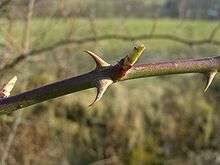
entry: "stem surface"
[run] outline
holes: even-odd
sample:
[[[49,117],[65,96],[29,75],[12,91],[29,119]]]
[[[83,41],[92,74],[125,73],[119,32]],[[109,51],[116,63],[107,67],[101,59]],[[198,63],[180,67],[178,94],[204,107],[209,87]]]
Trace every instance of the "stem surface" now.
[[[10,112],[42,102],[65,95],[90,88],[96,87],[98,81],[104,79],[110,79],[114,80],[114,82],[140,78],[152,76],[156,76],[172,74],[189,73],[200,73],[207,74],[213,71],[220,71],[220,56],[216,57],[197,59],[181,60],[177,60],[165,62],[154,63],[137,65],[132,67],[126,72],[124,76],[119,79],[115,79],[116,75],[121,67],[117,64],[113,66],[109,66],[101,69],[96,69],[90,72],[85,74],[60,81],[41,87],[13,96],[6,98],[0,99],[0,114],[10,113]]]
[[[142,78],[152,76],[156,76],[173,74],[192,73],[208,73],[215,70],[218,71],[220,70],[220,56],[216,57],[213,57],[197,59],[177,60],[172,61],[155,63],[147,64],[143,64],[137,65],[133,67],[129,70],[127,72],[121,80],[126,80],[131,79]]]

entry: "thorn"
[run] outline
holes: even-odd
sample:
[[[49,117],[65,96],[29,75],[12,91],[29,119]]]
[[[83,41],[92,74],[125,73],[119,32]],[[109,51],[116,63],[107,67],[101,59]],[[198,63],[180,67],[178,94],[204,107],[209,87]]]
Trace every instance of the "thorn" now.
[[[208,73],[208,77],[205,89],[204,88],[204,92],[206,92],[211,84],[215,76],[218,72],[219,71],[214,70],[216,71],[210,71],[212,72]]]
[[[99,68],[109,66],[111,65],[105,61],[98,55],[90,51],[84,51],[91,56],[95,61],[96,63],[96,67]]]
[[[107,89],[113,82],[111,79],[102,79],[104,80],[99,80],[98,84],[96,88],[97,90],[97,94],[95,100],[88,106],[92,106],[93,105],[100,100]]]
[[[14,76],[7,84],[3,86],[3,87],[0,91],[0,98],[9,97],[10,96],[10,92],[11,92],[17,80],[17,76]]]

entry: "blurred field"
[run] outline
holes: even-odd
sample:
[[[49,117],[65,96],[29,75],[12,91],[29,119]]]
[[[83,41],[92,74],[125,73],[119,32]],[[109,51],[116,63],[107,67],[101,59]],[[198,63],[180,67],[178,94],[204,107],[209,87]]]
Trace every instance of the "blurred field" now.
[[[153,30],[153,34],[170,34],[187,39],[196,39],[194,40],[204,39],[208,38],[210,34],[215,27],[218,23],[218,21],[196,21],[188,20],[162,19],[144,19],[130,18],[126,19],[122,18],[116,19],[111,18],[105,19],[97,18],[93,20],[86,19],[82,18],[81,19],[77,18],[56,19],[51,18],[39,19],[41,18],[36,18],[32,20],[32,33],[31,37],[32,43],[35,47],[46,46],[54,43],[63,39],[70,38],[84,38],[93,37],[95,30],[95,35],[100,36],[108,34],[115,34],[131,36],[137,36],[143,34],[151,34]],[[185,45],[179,45],[175,43],[171,42],[157,41],[146,41],[151,51],[155,49],[163,50],[168,48],[166,47],[180,47]],[[16,21],[16,19],[13,23],[13,37],[16,37],[18,43],[22,41],[23,25],[22,21]],[[1,22],[1,33],[4,33],[4,30],[7,30],[7,22],[2,20]],[[108,47],[109,42],[115,47],[118,45],[118,41],[116,42],[109,41],[101,43]],[[220,31],[215,36],[216,39],[220,37]],[[121,43],[119,44],[128,44],[123,42]]]
[[[220,94],[220,80],[218,76],[207,93],[203,93],[205,82],[202,75],[194,74],[186,75],[173,75],[136,80],[115,84],[104,96],[102,100],[91,108],[87,108],[95,95],[94,89],[80,92],[28,108],[22,112],[22,121],[19,126],[7,160],[9,164],[85,164],[110,162],[110,164],[208,164],[220,163],[220,144],[219,140],[220,120],[219,104]],[[31,29],[31,50],[49,46],[61,40],[113,34],[132,36],[152,33],[152,28],[154,34],[170,34],[188,39],[206,39],[218,23],[217,21],[197,21],[166,19],[153,20],[149,19],[100,19],[90,20],[81,18],[53,19],[33,19]],[[17,74],[19,78],[14,94],[58,80],[84,73],[94,68],[94,62],[82,50],[89,50],[99,53],[107,60],[114,63],[126,54],[133,47],[133,41],[122,41],[114,39],[80,44],[71,44],[60,47],[49,52],[42,53],[29,58],[9,73],[12,75]],[[143,63],[180,58],[194,58],[220,55],[220,47],[211,45],[190,46],[167,40],[143,40],[142,42],[147,46],[147,50],[144,54],[139,63]],[[8,116],[1,116],[0,123],[0,157],[4,150],[4,146],[7,140],[14,119],[18,114],[18,112]],[[13,46],[11,50],[15,56],[19,54],[19,46],[22,42],[23,23],[20,19],[13,22],[11,35],[17,40],[8,40],[8,44]],[[8,38],[6,21],[1,20],[1,42]],[[0,57],[8,62],[14,57]],[[215,34],[215,39],[220,39],[220,31]]]

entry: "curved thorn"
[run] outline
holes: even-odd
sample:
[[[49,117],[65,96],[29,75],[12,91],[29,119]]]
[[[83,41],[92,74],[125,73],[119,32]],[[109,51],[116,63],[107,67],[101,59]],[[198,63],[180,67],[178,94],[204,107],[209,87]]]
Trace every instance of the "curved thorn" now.
[[[111,65],[105,61],[98,55],[90,51],[84,51],[88,54],[95,60],[97,68],[109,66]]]
[[[11,92],[17,80],[17,76],[14,76],[8,83],[3,86],[3,87],[0,91],[0,98],[6,97],[10,96],[10,92]]]
[[[216,71],[211,71],[208,75],[208,77],[205,89],[204,88],[204,92],[206,92],[211,84],[215,76],[218,72],[219,71],[214,70]]]
[[[104,80],[99,80],[98,84],[96,88],[97,88],[97,94],[95,100],[88,106],[92,106],[93,105],[100,100],[107,89],[113,82],[111,79],[102,79]]]

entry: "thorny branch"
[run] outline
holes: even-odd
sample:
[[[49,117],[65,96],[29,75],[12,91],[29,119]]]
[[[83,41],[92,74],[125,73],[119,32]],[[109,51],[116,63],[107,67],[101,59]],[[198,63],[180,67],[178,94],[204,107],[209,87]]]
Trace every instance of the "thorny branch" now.
[[[207,90],[213,80],[215,75],[220,71],[220,56],[216,57],[212,57],[199,59],[177,60],[165,62],[161,62],[148,64],[144,64],[135,66],[134,65],[140,56],[143,52],[145,48],[143,45],[139,45],[134,48],[132,52],[123,58],[115,65],[111,65],[106,62],[102,59],[96,54],[89,51],[85,51],[96,61],[96,68],[92,71],[88,73],[57,82],[22,93],[15,96],[0,99],[0,114],[10,113],[10,112],[42,102],[65,95],[90,88],[96,87],[97,91],[97,96],[92,104],[101,99],[102,96],[110,85],[119,81],[125,81],[125,80],[141,78],[152,76],[158,76],[171,74],[190,73],[199,73],[203,74],[207,76],[207,83],[205,88],[205,92]]]

